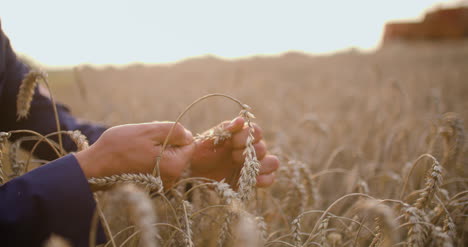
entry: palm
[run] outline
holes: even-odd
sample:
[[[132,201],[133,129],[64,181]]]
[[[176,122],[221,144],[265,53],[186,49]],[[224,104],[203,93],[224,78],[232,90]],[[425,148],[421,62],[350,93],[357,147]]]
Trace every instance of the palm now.
[[[212,179],[218,180],[227,179],[228,181],[232,180],[234,176],[238,173],[240,168],[239,164],[235,164],[235,163],[232,157],[232,142],[229,140],[227,140],[222,143],[215,145],[212,140],[206,140],[204,141],[196,142],[195,150],[191,160],[192,176],[199,177],[206,177]]]

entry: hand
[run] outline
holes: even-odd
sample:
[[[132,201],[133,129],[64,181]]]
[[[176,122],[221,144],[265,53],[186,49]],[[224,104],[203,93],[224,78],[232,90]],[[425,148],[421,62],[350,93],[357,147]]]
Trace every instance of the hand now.
[[[108,176],[126,173],[152,173],[156,163],[156,157],[160,154],[163,143],[174,123],[172,122],[150,122],[152,123],[132,124],[124,125],[113,127],[104,132],[97,142],[92,145],[87,149],[77,153],[75,155],[84,173],[87,178]],[[191,158],[194,150],[194,146],[192,133],[179,124],[177,124],[172,133],[162,157],[160,164],[160,168],[161,178],[166,188],[169,188],[172,183],[179,177],[184,169],[188,167]]]
[[[237,181],[244,162],[244,157],[243,153],[248,133],[248,127],[244,125],[244,120],[239,117],[230,122],[226,121],[218,125],[231,133],[231,138],[215,145],[212,139],[199,142],[195,142],[195,150],[191,162],[191,166],[192,176],[197,177],[205,177],[217,180],[225,179],[233,185],[237,185]],[[272,155],[268,155],[266,145],[262,138],[262,130],[254,123],[255,132],[254,133],[254,146],[258,159],[261,164],[259,175],[257,178],[257,187],[269,187],[274,181],[275,176],[274,173],[279,167],[279,161],[277,157]]]

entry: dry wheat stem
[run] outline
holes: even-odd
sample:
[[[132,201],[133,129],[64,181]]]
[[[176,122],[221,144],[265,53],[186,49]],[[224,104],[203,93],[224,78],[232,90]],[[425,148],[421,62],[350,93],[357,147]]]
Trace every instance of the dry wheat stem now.
[[[167,227],[172,228],[177,231],[183,233],[183,230],[180,228],[176,226],[166,223],[155,223],[151,225],[154,227],[163,226]],[[137,227],[135,225],[131,225],[126,227],[115,234],[114,234],[113,238],[115,239],[125,232],[133,229]],[[135,232],[124,241],[122,242],[121,246],[123,246],[134,237],[139,234],[140,234],[141,230],[135,230]],[[109,241],[103,246],[106,247],[112,243]]]
[[[334,206],[343,200],[348,198],[357,196],[364,197],[371,199],[376,200],[376,199],[368,195],[360,193],[351,193],[346,195],[345,195],[336,200],[327,208],[314,226],[313,230],[310,233],[308,238],[304,244],[304,246],[308,246],[307,245],[311,240],[312,235],[317,229],[319,225],[318,224],[320,221],[321,223],[324,218],[330,211]]]
[[[12,173],[10,176],[12,178],[19,176],[25,172],[27,172],[28,171],[24,169],[25,167],[25,162],[19,160],[19,155],[18,153],[21,148],[21,144],[25,141],[39,140],[38,139],[38,137],[34,136],[23,136],[14,141],[10,146],[9,154],[10,160],[10,165]]]
[[[27,173],[29,166],[29,165],[34,153],[40,144],[44,141],[49,141],[54,144],[53,140],[49,139],[51,136],[64,134],[68,134],[68,131],[61,131],[59,132],[53,132],[40,137],[42,139],[40,139],[35,143],[31,149],[28,154],[28,158],[26,160],[24,169]],[[57,154],[59,158],[61,155]]]
[[[57,150],[57,145],[54,141],[49,139],[45,136],[35,131],[29,130],[13,130],[8,132],[10,134],[31,134],[39,137],[49,145],[53,150],[58,157],[61,157],[61,155],[58,149]],[[57,133],[55,132],[54,132],[50,134]]]

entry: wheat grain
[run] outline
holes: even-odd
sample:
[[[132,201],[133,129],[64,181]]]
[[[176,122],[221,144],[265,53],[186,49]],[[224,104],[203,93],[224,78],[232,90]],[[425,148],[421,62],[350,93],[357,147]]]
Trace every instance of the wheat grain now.
[[[217,126],[213,128],[205,132],[206,133],[196,135],[194,139],[198,142],[204,142],[202,141],[212,140],[215,146],[218,145],[228,139],[231,138],[231,133],[225,129],[221,126]]]

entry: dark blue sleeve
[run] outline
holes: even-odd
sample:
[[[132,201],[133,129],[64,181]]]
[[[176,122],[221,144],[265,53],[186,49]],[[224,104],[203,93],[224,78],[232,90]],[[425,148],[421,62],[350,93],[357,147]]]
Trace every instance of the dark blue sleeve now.
[[[43,241],[47,239],[52,232],[64,237],[76,246],[88,246],[89,240],[89,232],[95,207],[95,203],[86,179],[74,155],[70,154],[47,164],[12,180],[0,187],[0,241],[2,246],[42,246]],[[99,226],[99,243],[104,242],[104,234]]]
[[[56,125],[51,100],[46,96],[41,94],[37,87],[31,105],[29,117],[17,121],[16,98],[19,88],[24,77],[29,71],[28,67],[18,59],[13,51],[9,41],[0,26],[0,131],[7,131],[21,129],[33,130],[44,135],[56,131]],[[95,125],[82,122],[73,117],[65,106],[57,104],[61,128],[63,130],[79,130],[86,136],[92,145],[105,130],[104,126]],[[58,158],[49,146],[44,144],[37,149],[35,155],[45,160],[53,160]],[[76,148],[75,145],[68,136],[64,135],[64,148],[68,151],[72,151]],[[22,135],[12,135],[13,140]],[[56,137],[52,139],[57,141]]]

